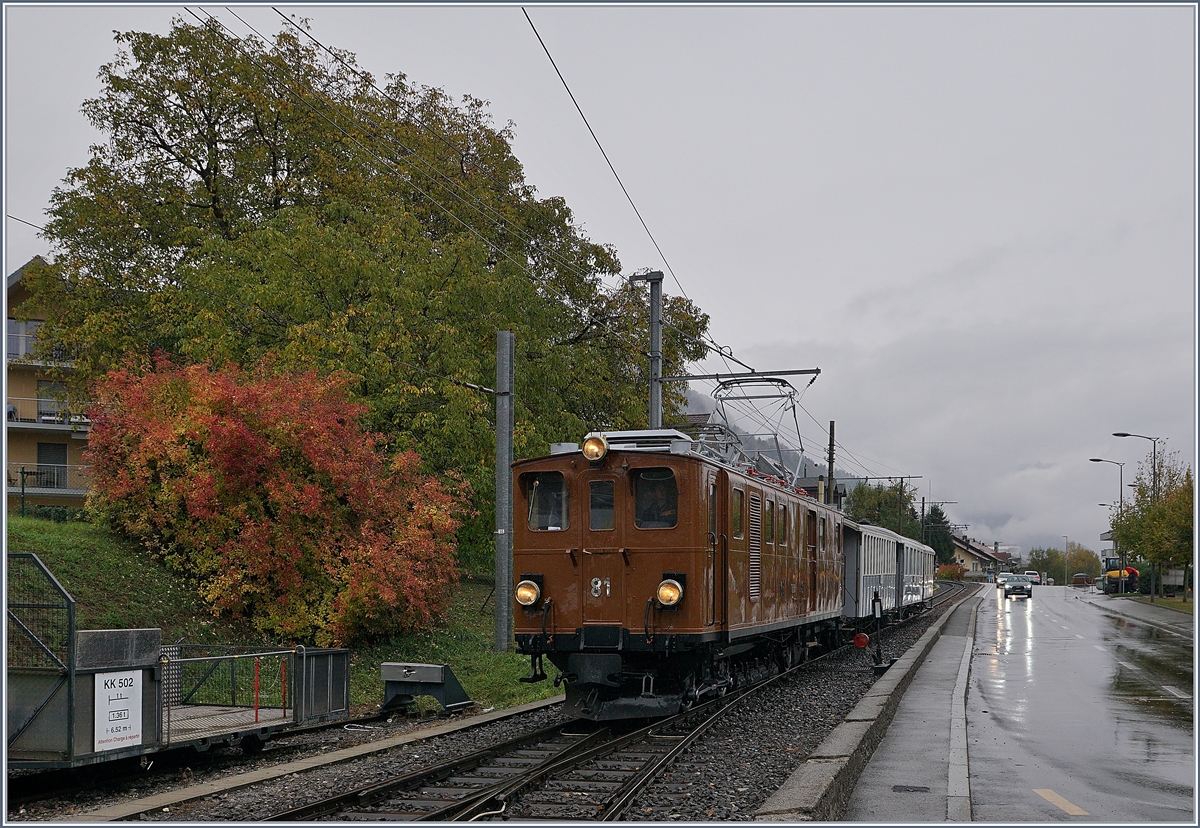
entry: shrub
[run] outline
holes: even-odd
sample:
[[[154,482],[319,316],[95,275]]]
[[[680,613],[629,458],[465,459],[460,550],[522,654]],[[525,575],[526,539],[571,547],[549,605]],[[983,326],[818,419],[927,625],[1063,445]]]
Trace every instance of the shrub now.
[[[73,507],[53,505],[25,505],[24,516],[52,521],[57,523],[76,522],[88,522],[88,517],[84,508],[78,507]]]
[[[273,372],[269,361],[250,373],[232,366],[217,370],[207,365],[176,367],[162,357],[148,371],[129,367],[109,373],[96,388],[88,453],[95,481],[88,505],[119,531],[136,538],[173,568],[189,576],[212,611],[247,618],[265,632],[295,640],[343,644],[426,627],[444,610],[457,572],[453,544],[465,507],[465,483],[443,483],[421,472],[421,459],[410,451],[389,460],[377,449],[378,436],[364,433],[357,424],[366,407],[349,401],[345,377]]]
[[[963,580],[965,569],[963,565],[956,563],[946,564],[937,567],[935,578],[941,580]]]

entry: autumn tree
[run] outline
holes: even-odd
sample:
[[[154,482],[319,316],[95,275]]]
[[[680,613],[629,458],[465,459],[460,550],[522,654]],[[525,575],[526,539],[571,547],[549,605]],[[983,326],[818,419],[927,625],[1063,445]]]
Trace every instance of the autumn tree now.
[[[1127,501],[1122,508],[1115,508],[1110,516],[1114,541],[1132,558],[1147,562],[1159,573],[1171,568],[1192,567],[1194,554],[1193,522],[1194,508],[1194,487],[1192,469],[1181,461],[1177,451],[1167,452],[1164,447],[1157,458],[1151,452],[1139,465],[1134,486],[1135,493],[1132,503]],[[1161,577],[1153,577],[1153,582],[1161,586]],[[1157,472],[1157,497],[1155,483]]]
[[[489,549],[494,417],[492,397],[460,384],[493,385],[496,331],[512,330],[516,343],[517,456],[544,453],[551,441],[576,440],[589,429],[644,427],[648,378],[646,288],[624,282],[615,250],[584,235],[563,198],[538,196],[512,151],[513,125],[495,126],[485,102],[468,97],[456,104],[439,89],[415,85],[398,72],[379,84],[344,50],[321,51],[298,26],[286,27],[270,42],[234,37],[215,22],[192,26],[178,19],[168,34],[118,33],[119,55],[100,70],[101,91],[82,111],[105,138],[53,193],[45,234],[53,261],[26,276],[37,304],[59,310],[40,330],[41,345],[74,355],[73,382],[86,383],[134,358],[145,368],[160,350],[178,363],[230,363],[248,369],[270,352],[280,370],[344,373],[350,398],[364,404],[363,426],[382,435],[388,452],[416,451],[437,474],[460,468],[472,483],[482,516],[460,533],[468,547]],[[686,298],[671,296],[665,306],[664,374],[678,374],[702,355],[708,317]],[[682,385],[663,387],[667,418],[684,409]]]
[[[851,491],[846,502],[846,513],[853,521],[864,521],[894,531],[904,536],[919,540],[921,532],[921,523],[914,506],[914,497],[916,490],[900,482],[886,487],[881,483],[872,486],[861,482]]]
[[[940,504],[933,504],[924,517],[923,528],[924,542],[936,551],[938,564],[950,564],[954,562],[955,552],[952,533],[949,521]]]
[[[445,608],[456,573],[453,542],[464,512],[464,493],[420,472],[420,458],[408,451],[389,460],[377,449],[377,436],[363,432],[357,423],[367,406],[349,401],[343,376],[277,371],[269,363],[252,372],[197,364],[179,368],[159,359],[152,370],[116,369],[98,382],[87,456],[95,476],[88,507],[121,533],[136,538],[194,585],[214,613],[246,618],[267,634],[305,642],[345,643],[428,626]]]

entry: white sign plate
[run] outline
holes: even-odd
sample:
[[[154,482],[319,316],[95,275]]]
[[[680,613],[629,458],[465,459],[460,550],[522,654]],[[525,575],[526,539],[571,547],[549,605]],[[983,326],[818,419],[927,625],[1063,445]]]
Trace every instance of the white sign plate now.
[[[140,744],[142,740],[142,670],[130,670],[119,672],[99,673],[95,675],[94,693],[95,697],[95,748],[96,752]]]

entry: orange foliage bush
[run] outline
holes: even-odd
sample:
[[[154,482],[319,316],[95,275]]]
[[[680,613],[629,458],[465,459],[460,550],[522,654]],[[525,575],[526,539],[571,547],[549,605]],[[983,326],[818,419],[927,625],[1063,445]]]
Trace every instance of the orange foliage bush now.
[[[941,580],[963,580],[965,571],[965,567],[957,563],[939,565],[934,578]]]
[[[466,511],[467,485],[457,480],[445,485],[420,471],[420,457],[408,452],[388,461],[377,448],[378,435],[364,434],[357,423],[366,406],[349,402],[343,377],[273,373],[268,363],[253,372],[198,364],[179,368],[161,357],[150,371],[127,368],[108,373],[96,386],[87,461],[92,464],[94,484],[88,505],[116,529],[140,540],[172,567],[192,578],[212,611],[247,618],[266,633],[316,644],[344,644],[428,626],[445,608],[456,575],[455,534]]]

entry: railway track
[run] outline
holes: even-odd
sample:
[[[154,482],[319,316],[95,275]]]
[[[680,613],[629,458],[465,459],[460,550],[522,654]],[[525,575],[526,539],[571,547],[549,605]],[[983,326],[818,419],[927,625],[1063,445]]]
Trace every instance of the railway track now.
[[[299,821],[323,819],[373,821],[481,821],[489,819],[611,821],[624,817],[631,802],[727,712],[735,709],[755,694],[792,673],[821,665],[832,653],[788,669],[748,687],[741,688],[679,714],[633,730],[579,720],[553,726],[481,749],[471,754],[337,794],[322,800],[268,816],[267,821]],[[935,605],[939,607],[964,595],[964,587],[949,588]]]
[[[272,815],[267,821],[298,821],[324,818],[373,821],[479,821],[492,817],[540,819],[618,820],[636,795],[652,782],[677,756],[720,719],[720,715],[770,683],[763,682],[713,700],[678,715],[632,730],[580,721],[556,725],[485,748],[475,753],[339,794],[311,804]]]

